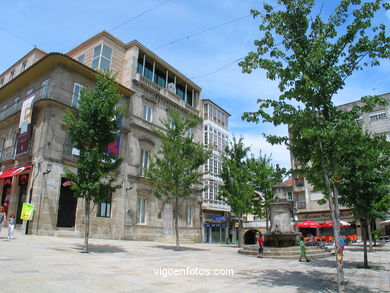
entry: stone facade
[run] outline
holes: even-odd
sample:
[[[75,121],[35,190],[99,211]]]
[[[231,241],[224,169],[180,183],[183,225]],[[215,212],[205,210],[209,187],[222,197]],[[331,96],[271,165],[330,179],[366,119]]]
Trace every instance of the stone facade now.
[[[200,116],[200,105],[199,98],[201,89],[174,68],[136,41],[125,44],[106,32],[102,32],[83,43],[65,55],[57,53],[44,54],[22,73],[0,88],[0,107],[7,105],[0,113],[0,166],[2,171],[33,163],[33,167],[18,175],[10,178],[12,183],[9,210],[15,213],[23,198],[35,206],[35,213],[32,220],[19,227],[30,234],[49,235],[80,235],[83,230],[83,199],[74,199],[69,187],[63,187],[65,168],[75,171],[78,152],[70,145],[63,119],[65,112],[71,109],[76,111],[79,92],[81,87],[94,88],[96,72],[90,67],[109,69],[115,74],[119,90],[123,96],[119,104],[125,107],[126,113],[122,120],[120,138],[119,155],[125,159],[114,175],[122,188],[118,189],[106,203],[96,204],[91,214],[90,237],[122,239],[170,241],[174,239],[172,209],[171,205],[165,205],[153,195],[151,186],[145,181],[141,171],[147,166],[150,156],[155,154],[160,144],[159,138],[152,132],[153,128],[164,129],[161,120],[169,119],[167,110],[176,109],[184,114],[191,113]],[[201,194],[193,194],[182,206],[179,219],[180,239],[190,241],[201,241],[200,207],[198,203]],[[32,116],[32,126],[31,149],[22,156],[13,154],[16,143],[21,106],[25,96],[35,94]],[[202,141],[201,124],[194,132],[194,141]],[[19,177],[28,175],[27,188],[21,188]],[[0,190],[4,193],[4,179],[0,179]]]

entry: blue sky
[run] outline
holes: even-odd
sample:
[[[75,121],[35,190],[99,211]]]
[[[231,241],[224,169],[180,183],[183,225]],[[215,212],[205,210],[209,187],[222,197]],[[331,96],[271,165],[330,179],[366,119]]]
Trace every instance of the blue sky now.
[[[289,154],[285,147],[268,145],[261,133],[271,133],[285,135],[287,131],[285,127],[276,128],[268,124],[251,124],[241,121],[240,117],[246,111],[253,111],[257,110],[256,99],[261,98],[277,98],[279,93],[275,82],[267,80],[264,71],[258,70],[249,75],[241,73],[240,69],[233,61],[245,56],[249,51],[254,50],[253,40],[260,37],[258,29],[259,20],[248,17],[161,48],[159,46],[200,31],[248,15],[251,8],[259,9],[262,1],[251,0],[154,0],[78,1],[15,0],[2,2],[2,16],[0,20],[0,71],[2,72],[33,48],[33,44],[47,52],[60,52],[65,53],[100,31],[106,30],[125,42],[136,39],[187,76],[193,79],[202,89],[202,98],[211,99],[232,115],[230,119],[230,131],[237,136],[243,135],[245,143],[252,148],[252,152],[257,154],[261,149],[263,153],[272,154],[273,162],[289,169],[290,163]],[[346,87],[338,93],[334,100],[337,105],[356,100],[367,94],[380,94],[390,92],[390,60],[385,60],[380,67],[369,68],[357,73],[347,81]],[[337,0],[323,1],[323,14],[329,13]],[[390,14],[382,12],[375,21],[390,25]],[[160,4],[163,5],[113,30],[116,26]],[[222,68],[218,73],[202,76]]]

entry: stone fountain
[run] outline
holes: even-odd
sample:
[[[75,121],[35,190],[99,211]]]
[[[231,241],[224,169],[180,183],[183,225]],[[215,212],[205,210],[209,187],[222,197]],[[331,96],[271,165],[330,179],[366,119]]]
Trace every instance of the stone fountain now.
[[[265,246],[272,247],[288,247],[298,245],[301,233],[295,231],[291,223],[291,214],[292,204],[287,200],[285,190],[285,184],[284,186],[280,180],[273,188],[274,190],[274,196],[273,201],[270,205],[271,227],[269,232],[264,234],[264,238]]]

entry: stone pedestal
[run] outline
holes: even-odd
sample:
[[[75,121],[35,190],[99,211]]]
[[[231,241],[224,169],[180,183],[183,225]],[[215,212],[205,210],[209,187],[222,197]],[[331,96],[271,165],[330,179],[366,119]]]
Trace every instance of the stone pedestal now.
[[[301,233],[295,232],[291,224],[291,203],[288,202],[285,196],[284,187],[285,187],[282,183],[278,183],[278,184],[274,186],[275,194],[273,201],[270,205],[271,224],[271,228],[269,233],[265,233],[265,246],[274,247],[287,247],[291,246],[298,245],[299,239]]]

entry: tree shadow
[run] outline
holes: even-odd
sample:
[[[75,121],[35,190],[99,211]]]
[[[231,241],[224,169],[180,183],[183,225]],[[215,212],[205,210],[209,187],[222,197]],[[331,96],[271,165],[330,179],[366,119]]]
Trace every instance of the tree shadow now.
[[[235,275],[240,275],[245,279],[250,280],[250,284],[265,287],[274,288],[276,287],[281,288],[281,292],[290,290],[292,288],[287,288],[283,289],[283,287],[296,287],[298,292],[302,292],[306,293],[311,292],[332,293],[338,291],[336,278],[336,274],[324,274],[324,272],[310,268],[307,272],[276,270],[263,270],[259,271],[249,270],[242,272],[235,273]],[[372,291],[368,288],[360,286],[359,287],[353,284],[347,282],[346,287],[346,292],[363,293],[376,292],[378,291]]]
[[[315,260],[315,265],[318,267],[323,267],[336,268],[336,260],[324,259],[317,259],[319,260]],[[362,269],[363,261],[353,261],[345,260],[345,258],[343,264],[345,269],[355,269],[357,268]],[[380,271],[381,270],[385,270],[387,269],[383,266],[372,263],[369,262],[370,270]]]
[[[118,246],[106,245],[99,245],[89,244],[88,247],[88,251],[94,253],[114,253],[129,252],[123,248]],[[72,247],[74,250],[78,250],[81,252],[82,252],[84,245],[80,244],[76,244]]]
[[[198,248],[188,247],[180,247],[180,249],[179,251],[208,251],[209,249]],[[162,249],[169,250],[177,251],[176,248],[176,246],[169,246],[161,245],[157,245],[155,246],[151,246],[154,248],[158,248]]]

